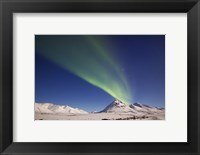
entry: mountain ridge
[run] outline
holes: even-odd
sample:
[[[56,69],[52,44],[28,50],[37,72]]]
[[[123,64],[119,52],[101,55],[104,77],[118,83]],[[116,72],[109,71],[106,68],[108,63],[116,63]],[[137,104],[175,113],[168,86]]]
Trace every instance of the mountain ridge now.
[[[64,105],[58,105],[51,103],[35,103],[35,112],[38,113],[44,113],[49,114],[47,113],[54,114],[85,114],[89,113],[81,109],[75,108],[73,108],[67,105],[66,106]]]
[[[142,104],[138,102],[128,105],[118,100],[115,100],[112,102],[102,110],[98,112],[94,112],[97,113],[118,113],[118,114],[122,113],[141,114],[150,114],[159,113],[165,111],[165,109],[151,106],[144,104]],[[88,112],[78,108],[74,108],[67,105],[58,105],[51,103],[35,103],[35,111],[36,113],[47,114],[85,114],[94,113],[92,112]]]
[[[99,112],[104,112],[109,113],[113,112],[118,113],[124,113],[122,112],[128,113],[126,112],[135,113],[144,112],[148,113],[159,112],[166,110],[163,108],[159,108],[151,106],[144,104],[138,103],[138,102],[128,105],[118,100],[116,100],[114,101],[101,111]]]

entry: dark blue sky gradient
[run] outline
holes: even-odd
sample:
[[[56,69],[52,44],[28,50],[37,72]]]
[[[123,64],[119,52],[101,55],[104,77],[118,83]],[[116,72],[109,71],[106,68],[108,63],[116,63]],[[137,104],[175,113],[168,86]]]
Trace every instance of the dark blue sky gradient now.
[[[144,104],[161,107],[165,106],[165,35],[107,35],[103,36],[111,42],[113,47],[115,50],[115,56],[122,66],[129,82],[130,86],[133,91],[134,102],[140,102]],[[106,106],[112,102],[114,98],[102,90],[90,84],[77,76],[55,64],[41,55],[36,43],[35,66],[35,102],[50,102],[55,104],[68,105],[72,107],[76,107],[88,111],[97,111],[102,110]],[[39,37],[38,35],[36,39]]]

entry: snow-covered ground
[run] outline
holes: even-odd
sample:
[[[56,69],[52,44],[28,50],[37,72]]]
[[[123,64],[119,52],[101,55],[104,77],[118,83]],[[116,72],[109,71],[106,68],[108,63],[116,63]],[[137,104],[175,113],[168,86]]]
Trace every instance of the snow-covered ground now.
[[[165,118],[165,109],[163,108],[159,108],[150,106],[143,104],[137,103],[129,105],[122,103],[121,101],[115,100],[104,109],[102,111],[91,113],[89,113],[83,110],[77,108],[73,108],[68,106],[59,105],[55,105],[50,103],[38,104],[40,103],[35,103],[35,120],[164,120]]]
[[[131,113],[124,114],[114,113],[98,113],[80,114],[62,115],[48,114],[44,114],[36,113],[35,116],[35,120],[164,120],[165,118],[164,112],[158,114],[158,113],[154,115],[145,115],[137,116]]]

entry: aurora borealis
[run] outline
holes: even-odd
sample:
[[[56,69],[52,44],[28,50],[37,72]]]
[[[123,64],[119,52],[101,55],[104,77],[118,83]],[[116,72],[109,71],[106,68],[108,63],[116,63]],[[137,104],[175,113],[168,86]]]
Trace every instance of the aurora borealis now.
[[[68,70],[89,83],[103,90],[115,98],[124,102],[125,103],[131,103],[132,99],[131,92],[128,82],[125,75],[120,67],[120,62],[115,59],[113,55],[112,48],[103,36],[99,37],[93,36],[86,36],[61,36],[57,37],[51,36],[40,36],[37,40],[36,44],[37,44],[40,52],[43,56],[65,69]]]
[[[133,43],[130,36],[110,35],[36,35],[35,38],[36,62],[36,100],[40,102],[48,102],[55,101],[62,93],[62,100],[66,97],[66,103],[69,98],[67,94],[72,94],[72,92],[77,95],[77,98],[81,97],[78,88],[83,89],[82,85],[86,86],[85,91],[87,91],[87,87],[90,87],[96,90],[91,92],[92,98],[99,95],[97,92],[101,90],[101,93],[105,93],[112,98],[117,99],[128,104],[133,103],[137,98],[137,84],[133,85],[137,82],[137,78],[145,78],[143,77],[138,77],[139,68],[135,72],[133,67],[141,67],[140,69],[144,68],[144,66],[134,66],[134,61],[141,58],[144,64],[149,61],[156,61],[153,59],[159,59],[164,60],[163,53],[164,47],[162,47],[161,56],[152,59],[142,58],[138,52],[144,48],[142,45],[140,50],[132,49]],[[157,77],[151,81],[157,80],[158,84],[163,81],[164,77],[163,67],[163,63],[159,60],[156,65],[159,69],[154,68],[159,73],[155,73]],[[63,91],[56,97],[52,97],[53,92],[59,91],[59,87],[56,83],[61,84],[62,82],[58,77],[61,71],[63,83],[71,81],[70,86],[64,88],[60,87]],[[126,62],[127,57],[134,55],[138,57],[132,57],[133,61],[133,64]],[[60,72],[54,71],[53,76],[48,76],[50,69],[59,70]],[[149,43],[157,44],[159,48],[155,50],[160,50],[159,42],[155,43],[151,41],[148,42],[148,35],[145,40]],[[161,92],[163,97],[163,82],[162,84],[161,90],[155,90]],[[49,65],[40,66],[47,62]],[[149,48],[147,52],[151,52],[153,50]],[[143,57],[149,56],[149,53],[145,56],[143,51]],[[150,81],[152,76],[156,76],[154,75],[149,75]],[[162,46],[164,41],[163,36],[162,37]],[[119,40],[123,40],[121,46]],[[156,78],[162,78],[160,82]],[[86,102],[83,96],[83,104]],[[145,89],[149,89],[147,84]],[[127,37],[129,41],[125,42]],[[127,55],[123,55],[128,51]],[[157,66],[160,62],[161,66]],[[58,103],[62,101],[58,99]],[[70,102],[74,102],[71,98]],[[133,35],[133,38],[138,37]],[[154,65],[155,62],[150,62]],[[152,69],[152,74],[155,72]],[[49,99],[46,98],[49,94]],[[39,62],[41,61],[47,61],[45,62]],[[45,74],[47,75],[45,80]],[[63,76],[66,73],[66,77]],[[48,87],[48,89],[42,87]],[[71,88],[71,92],[69,92]],[[62,104],[64,104],[63,100]]]

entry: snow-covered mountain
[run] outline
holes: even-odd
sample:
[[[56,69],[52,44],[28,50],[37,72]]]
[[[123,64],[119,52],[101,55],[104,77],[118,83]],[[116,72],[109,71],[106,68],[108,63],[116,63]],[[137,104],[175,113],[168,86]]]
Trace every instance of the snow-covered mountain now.
[[[85,111],[77,108],[73,108],[69,106],[60,105],[56,105],[51,103],[35,103],[35,111],[36,113],[49,114],[85,114],[89,113]]]
[[[160,112],[164,111],[164,108],[160,108],[151,106],[145,104],[137,103],[133,103],[135,104],[131,104],[130,106],[133,110],[134,109],[139,112],[154,113]]]
[[[130,105],[124,103],[118,100],[115,100],[104,109],[102,111],[98,112],[90,112],[93,113],[106,113],[121,114],[125,114],[144,115],[152,115],[162,113],[166,110],[163,108],[159,108],[143,104],[139,103],[135,103]],[[59,105],[54,104],[50,103],[35,103],[35,112],[41,114],[61,114],[65,115],[70,114],[87,114],[89,113],[85,111],[77,108],[73,108],[69,106]]]
[[[163,108],[159,108],[143,104],[139,103],[135,103],[130,105],[128,105],[118,100],[116,100],[114,101],[105,108],[105,109],[99,112],[110,113],[128,113],[145,114],[150,114],[163,112],[164,110]]]
[[[110,113],[127,113],[132,112],[130,113],[135,113],[136,111],[129,106],[130,105],[125,104],[122,102],[118,100],[116,100],[114,101],[110,104],[104,109],[101,111],[99,112]]]

